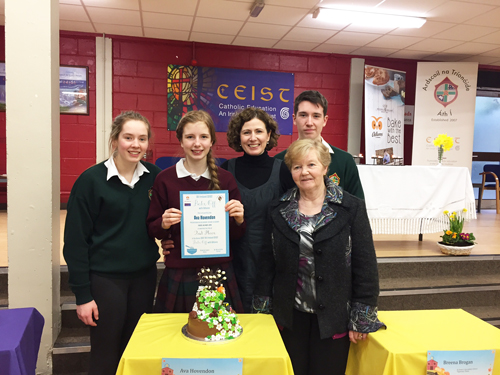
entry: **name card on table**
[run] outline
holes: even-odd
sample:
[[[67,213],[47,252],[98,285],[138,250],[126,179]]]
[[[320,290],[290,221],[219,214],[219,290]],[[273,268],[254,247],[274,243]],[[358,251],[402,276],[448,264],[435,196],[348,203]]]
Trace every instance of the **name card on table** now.
[[[162,368],[161,375],[200,374],[227,375],[242,375],[243,358],[164,358],[162,360]]]
[[[495,350],[483,350],[461,351],[435,351],[431,350],[427,352],[427,375],[461,375],[465,374],[470,375],[475,375],[492,374],[495,355]]]

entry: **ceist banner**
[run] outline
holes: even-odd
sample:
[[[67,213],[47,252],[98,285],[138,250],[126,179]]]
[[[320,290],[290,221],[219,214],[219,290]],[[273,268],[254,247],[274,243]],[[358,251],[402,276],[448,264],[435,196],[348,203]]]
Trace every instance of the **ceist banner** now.
[[[444,152],[442,164],[448,166],[463,166],[471,169],[473,144],[476,92],[478,64],[474,63],[441,62],[437,63],[431,62],[419,62],[417,68],[416,93],[412,161],[412,165],[438,165],[438,148],[432,143],[439,134],[446,134],[453,138],[453,147],[448,151]]]
[[[404,136],[405,94],[405,89],[406,73],[389,69],[366,65],[365,68],[365,145],[366,163],[370,164],[370,157],[378,162],[378,164],[394,164],[394,158],[400,158],[403,156]]]
[[[280,134],[292,134],[292,120],[294,96],[294,75],[290,73],[214,68],[191,66],[169,65],[167,81],[167,109],[168,115],[167,122],[169,130],[175,130],[180,118],[189,111],[196,110],[206,110],[212,117],[218,132],[226,132],[228,123],[232,115],[248,107],[255,107],[263,109],[276,120],[279,126]]]

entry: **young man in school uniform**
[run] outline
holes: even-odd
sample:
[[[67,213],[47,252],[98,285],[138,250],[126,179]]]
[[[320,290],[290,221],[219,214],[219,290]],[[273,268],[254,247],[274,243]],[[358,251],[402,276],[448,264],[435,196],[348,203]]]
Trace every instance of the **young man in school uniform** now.
[[[331,156],[331,162],[327,171],[328,177],[335,183],[351,194],[364,200],[364,195],[357,167],[351,154],[329,144],[322,138],[321,133],[328,120],[327,109],[328,103],[325,97],[318,91],[311,90],[305,91],[298,95],[294,102],[294,106],[293,123],[297,128],[300,139],[310,138],[322,142],[329,149]],[[287,150],[285,150],[275,156],[277,158],[283,160]]]

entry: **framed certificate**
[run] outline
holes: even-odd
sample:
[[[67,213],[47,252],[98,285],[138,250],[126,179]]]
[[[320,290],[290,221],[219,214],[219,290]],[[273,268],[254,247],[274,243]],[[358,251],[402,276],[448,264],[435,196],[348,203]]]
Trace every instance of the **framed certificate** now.
[[[225,205],[228,200],[228,190],[219,190],[215,191],[180,191],[180,199],[182,215],[181,224],[181,258],[200,258],[223,257],[229,256],[229,214],[225,210]]]

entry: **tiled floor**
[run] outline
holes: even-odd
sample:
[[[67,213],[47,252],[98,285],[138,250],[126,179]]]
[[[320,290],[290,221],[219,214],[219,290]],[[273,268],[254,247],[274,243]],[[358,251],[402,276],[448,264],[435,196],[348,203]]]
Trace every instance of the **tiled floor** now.
[[[403,257],[436,256],[443,256],[435,243],[440,240],[440,233],[434,233],[432,234],[425,234],[421,242],[418,241],[418,235],[374,235],[374,241],[377,254],[378,257]],[[473,254],[480,255],[500,255],[500,214],[496,214],[494,209],[483,210],[477,215],[477,219],[466,223],[466,232],[473,232],[477,239],[477,244],[473,250]],[[8,265],[7,245],[7,215],[6,211],[0,211],[0,267],[4,267]],[[62,254],[64,225],[66,214],[66,210],[61,210],[60,214],[61,228],[60,232],[61,264],[65,264]]]

